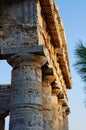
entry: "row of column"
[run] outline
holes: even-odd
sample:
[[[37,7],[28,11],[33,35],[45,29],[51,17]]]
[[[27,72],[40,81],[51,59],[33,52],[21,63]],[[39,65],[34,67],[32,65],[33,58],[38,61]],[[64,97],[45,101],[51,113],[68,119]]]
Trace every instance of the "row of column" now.
[[[57,97],[57,94],[52,94],[52,88],[51,83],[54,82],[55,78],[54,79],[52,75],[42,75],[42,71],[41,67],[46,63],[46,58],[42,56],[26,53],[22,53],[24,54],[17,54],[12,56],[7,59],[8,63],[13,67],[12,74],[10,100],[10,125],[9,130],[53,130],[68,130],[68,124],[67,121],[65,121],[67,116],[65,113],[66,116],[63,116],[62,104],[59,101]],[[3,125],[5,124],[4,123],[1,117],[0,122],[0,130],[4,130]],[[67,123],[66,125],[65,125],[64,121],[65,122]],[[66,112],[65,110],[64,113]]]
[[[48,76],[44,76],[43,83],[43,112],[44,116],[43,114],[44,126],[44,130],[68,130],[68,115],[70,112],[70,110],[67,105],[63,99],[59,99],[57,94],[61,92],[57,89],[59,88],[52,88],[51,83],[55,80],[51,77],[53,76],[46,75]]]

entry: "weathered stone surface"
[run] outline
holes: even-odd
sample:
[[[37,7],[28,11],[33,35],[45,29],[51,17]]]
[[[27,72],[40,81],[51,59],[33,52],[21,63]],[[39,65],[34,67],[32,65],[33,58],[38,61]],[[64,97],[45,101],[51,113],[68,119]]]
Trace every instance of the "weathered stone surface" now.
[[[51,85],[50,85],[52,81],[53,80],[48,80],[51,78],[48,78],[47,76],[43,78],[42,86],[43,86],[42,92],[43,98],[43,129],[48,130],[52,130],[53,128],[53,124],[52,111],[52,92]]]
[[[41,55],[44,55],[44,46],[42,45],[37,46],[39,45],[34,46],[36,45],[32,46],[20,47],[15,47],[11,48],[7,47],[9,48],[5,47],[7,48],[1,47],[0,50],[0,55],[3,55],[1,56],[6,55],[10,55],[18,53],[29,53]]]
[[[36,60],[37,56],[32,55],[28,54],[23,54],[21,55],[9,58],[8,62],[14,66],[14,68],[12,72],[12,76],[11,91],[11,100],[10,105],[11,103],[10,116],[10,130],[17,130],[21,129],[22,130],[26,129],[37,130],[42,130],[43,128],[43,123],[42,106],[42,83],[41,64],[42,66],[45,62],[46,61],[44,57],[43,56],[39,56],[39,59]],[[18,64],[16,64],[14,63],[18,61]],[[32,56],[32,60],[31,58]]]
[[[0,45],[1,45],[6,48],[7,47],[12,47],[29,45],[37,45],[38,43],[38,39],[36,26],[37,22],[37,4],[36,0],[31,0],[27,1],[28,0],[24,1],[18,1],[20,2],[13,1],[5,3],[5,1],[0,4]]]
[[[0,116],[1,118],[4,113],[4,117],[10,113],[10,130],[64,130],[68,130],[68,115],[70,111],[68,104],[67,88],[71,88],[71,81],[67,49],[65,36],[63,27],[58,10],[56,7],[54,0],[4,0],[0,2],[0,59],[6,59],[13,68],[12,72],[11,87],[9,88],[2,89],[2,86],[0,86]],[[4,119],[0,118],[0,126],[0,130],[4,130]]]
[[[68,125],[69,127],[68,122],[68,116],[67,112],[68,106],[64,106],[62,107],[63,119],[63,130],[69,130],[69,128]]]
[[[10,109],[10,85],[0,85],[0,114],[2,114],[9,113]]]
[[[62,89],[63,88],[56,83],[55,84],[55,80],[51,85],[52,85],[52,94],[57,96],[61,93]]]
[[[55,94],[54,96],[53,94],[52,99],[52,108],[53,120],[53,130],[59,130],[58,127],[59,129],[58,116],[58,100]]]
[[[49,52],[49,55],[47,52],[47,58],[49,58],[48,61],[50,61],[53,65],[54,63],[54,65],[55,69],[57,68],[55,65],[57,64],[55,62],[56,60],[54,53],[55,55],[55,49],[58,48],[62,48],[64,53],[62,55],[62,60],[60,60],[58,61],[61,67],[61,68],[63,75],[64,79],[66,82],[67,88],[71,88],[71,82],[70,78],[71,79],[70,75],[69,64],[67,50],[66,43],[66,39],[65,39],[63,26],[61,22],[60,16],[57,8],[54,2],[54,0],[48,1],[50,0],[45,1],[40,0],[41,6],[39,4],[39,11],[40,9],[38,17],[39,19],[38,18],[39,22],[38,24],[39,36],[40,38],[38,39],[42,42],[39,43],[45,44],[45,45]],[[59,57],[59,56],[58,54],[57,57],[57,61]],[[41,13],[42,9],[43,11],[43,15]],[[66,61],[62,63],[61,61]],[[64,67],[65,65],[65,69],[64,71]],[[43,17],[44,14],[45,17]],[[54,49],[53,47],[54,45]],[[59,67],[58,65],[58,67],[58,69]],[[56,71],[57,71],[57,70],[54,70]]]

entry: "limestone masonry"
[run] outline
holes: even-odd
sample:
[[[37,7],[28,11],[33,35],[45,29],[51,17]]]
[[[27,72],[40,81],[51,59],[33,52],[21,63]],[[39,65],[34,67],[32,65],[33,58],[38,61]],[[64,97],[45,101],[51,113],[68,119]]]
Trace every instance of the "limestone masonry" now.
[[[68,130],[68,114],[70,113],[70,109],[68,105],[67,89],[71,89],[71,80],[67,48],[65,34],[63,26],[60,17],[59,12],[54,0],[0,0],[0,60],[4,59],[13,67],[12,71],[11,84],[0,85],[0,130],[4,130],[4,123],[6,115],[10,115],[10,123],[9,130]]]

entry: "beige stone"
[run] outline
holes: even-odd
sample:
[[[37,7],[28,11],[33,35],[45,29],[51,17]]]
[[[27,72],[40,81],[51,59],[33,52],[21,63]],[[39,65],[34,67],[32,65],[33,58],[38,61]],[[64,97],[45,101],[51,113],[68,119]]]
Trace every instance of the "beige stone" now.
[[[4,89],[2,89],[4,85],[0,85],[0,117],[3,115],[7,116],[10,111],[10,130],[64,130],[68,130],[68,115],[70,111],[68,104],[67,89],[71,89],[71,81],[70,68],[69,64],[67,46],[65,34],[59,12],[54,0],[28,0],[20,1],[13,0],[11,3],[10,0],[4,0],[0,2],[0,8],[1,12],[0,23],[0,60],[5,59],[12,67],[12,72],[10,88],[8,89],[6,84]],[[0,130],[4,130],[4,119],[0,118],[0,126]]]

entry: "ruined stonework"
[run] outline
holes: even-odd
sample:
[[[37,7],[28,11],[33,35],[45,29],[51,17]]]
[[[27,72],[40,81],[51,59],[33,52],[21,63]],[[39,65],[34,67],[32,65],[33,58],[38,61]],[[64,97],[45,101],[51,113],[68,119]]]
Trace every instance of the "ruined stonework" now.
[[[59,12],[54,0],[4,0],[0,2],[0,60],[6,59],[8,63],[13,67],[12,71],[11,84],[7,85],[0,85],[0,130],[4,130],[5,117],[10,114],[10,123],[9,130],[68,130],[68,114],[70,113],[70,109],[68,105],[67,89],[71,89],[71,80],[67,48],[65,35],[63,26],[60,17]]]

